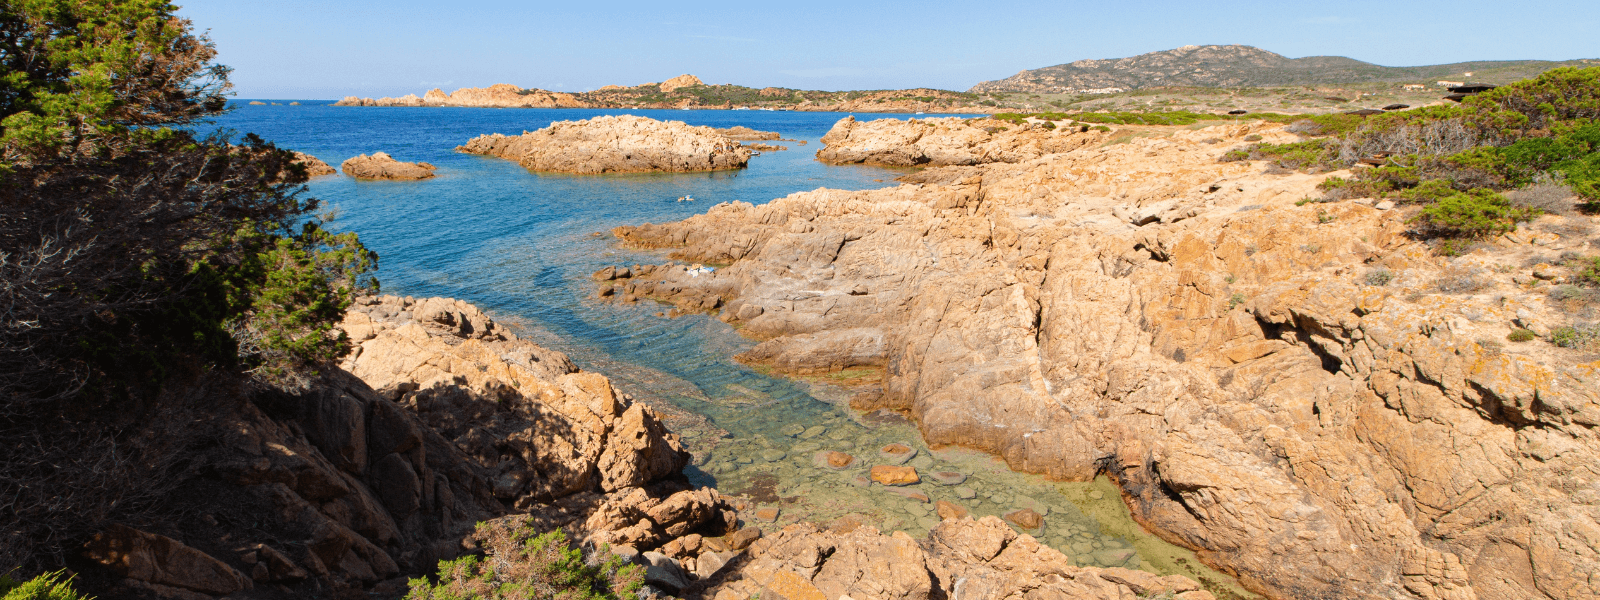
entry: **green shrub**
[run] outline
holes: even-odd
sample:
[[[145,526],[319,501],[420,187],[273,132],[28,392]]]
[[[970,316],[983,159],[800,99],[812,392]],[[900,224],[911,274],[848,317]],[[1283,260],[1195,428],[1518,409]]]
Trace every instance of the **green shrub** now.
[[[1251,158],[1272,160],[1275,166],[1291,170],[1333,168],[1337,150],[1336,146],[1326,139],[1313,139],[1285,144],[1260,144],[1251,148]]]
[[[1351,198],[1362,198],[1366,197],[1375,198],[1382,197],[1393,190],[1393,186],[1385,181],[1372,181],[1364,179],[1347,179],[1333,175],[1317,185],[1319,190],[1324,191],[1324,198],[1330,200],[1339,200]]]
[[[591,564],[561,529],[538,535],[531,526],[531,518],[512,526],[505,520],[480,524],[472,537],[490,557],[468,556],[450,561],[440,561],[435,584],[424,578],[411,579],[407,600],[454,600],[471,598],[476,600],[549,599],[574,600],[631,600],[643,583],[643,568],[603,551]]]
[[[25,582],[18,582],[6,575],[0,575],[0,600],[94,600],[80,595],[71,587],[71,577],[65,577],[64,570],[51,573],[46,573]]]
[[[1518,223],[1531,220],[1536,215],[1535,210],[1515,207],[1504,196],[1484,188],[1479,188],[1464,193],[1458,192],[1437,197],[1431,205],[1425,207],[1411,222],[1417,224],[1421,233],[1431,237],[1479,238],[1514,230]]]
[[[1600,323],[1595,324],[1579,324],[1556,328],[1551,331],[1550,342],[1558,347],[1575,349],[1588,350],[1600,348]]]
[[[1584,285],[1593,286],[1600,286],[1600,256],[1594,256],[1582,259],[1578,259],[1571,261],[1575,273],[1574,277],[1574,281]]]
[[[1382,287],[1387,285],[1394,279],[1394,275],[1390,270],[1381,268],[1372,270],[1367,272],[1364,278],[1367,284],[1376,287]]]
[[[1513,342],[1521,343],[1530,341],[1537,339],[1537,335],[1532,331],[1527,329],[1515,329],[1507,335],[1507,340]]]
[[[1246,295],[1236,292],[1231,295],[1228,302],[1227,310],[1231,311],[1247,301]]]

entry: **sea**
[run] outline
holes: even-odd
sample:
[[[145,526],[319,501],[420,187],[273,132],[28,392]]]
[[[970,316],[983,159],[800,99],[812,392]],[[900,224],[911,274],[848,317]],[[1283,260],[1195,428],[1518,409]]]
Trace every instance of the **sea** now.
[[[1010,471],[1003,462],[977,451],[927,447],[909,420],[889,413],[860,414],[848,408],[849,390],[823,378],[803,381],[771,376],[731,359],[755,343],[708,315],[670,316],[670,307],[650,302],[626,304],[599,299],[592,273],[606,266],[669,263],[665,253],[622,248],[608,232],[616,226],[682,220],[724,201],[759,203],[818,188],[862,190],[892,186],[909,171],[861,165],[833,166],[814,159],[823,134],[848,114],[749,110],[651,110],[335,107],[328,101],[278,99],[254,106],[241,99],[209,126],[241,134],[254,133],[278,145],[315,156],[336,167],[347,158],[383,151],[402,161],[425,161],[439,167],[435,178],[413,182],[355,180],[342,174],[313,179],[305,192],[321,200],[332,229],[357,232],[365,245],[378,253],[382,293],[419,297],[442,296],[470,301],[534,342],[566,353],[583,369],[604,373],[622,391],[655,408],[695,455],[686,473],[696,484],[711,485],[756,507],[779,509],[772,525],[850,519],[920,537],[939,522],[939,501],[978,517],[1029,509],[1045,516],[1041,527],[1026,532],[1084,565],[1130,567],[1203,579],[1215,591],[1242,591],[1225,575],[1202,567],[1192,554],[1147,533],[1132,520],[1114,485],[1106,480],[1065,484]],[[747,169],[704,173],[576,175],[531,172],[512,161],[457,152],[454,148],[483,133],[521,134],[557,123],[619,113],[714,127],[742,126],[781,133],[787,150],[753,156]],[[891,489],[865,480],[867,466],[899,462],[917,467],[923,483]],[[857,457],[852,467],[835,471],[816,456],[836,450]],[[911,457],[881,451],[893,443],[915,449]],[[853,114],[862,121],[909,115]]]

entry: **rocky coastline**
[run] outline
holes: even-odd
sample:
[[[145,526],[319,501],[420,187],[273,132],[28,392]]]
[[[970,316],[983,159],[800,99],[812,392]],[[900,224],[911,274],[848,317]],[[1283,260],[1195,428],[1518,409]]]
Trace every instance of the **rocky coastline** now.
[[[615,390],[604,375],[580,371],[563,355],[518,338],[468,303],[447,298],[362,297],[347,313],[341,328],[357,346],[340,367],[293,394],[265,391],[241,395],[217,389],[210,421],[190,425],[215,429],[218,445],[194,464],[187,505],[204,516],[187,526],[150,531],[121,525],[105,530],[86,547],[84,555],[117,577],[103,588],[114,594],[187,599],[370,595],[397,598],[407,590],[407,577],[430,573],[437,562],[474,552],[470,533],[504,525],[548,531],[561,527],[592,552],[600,547],[646,567],[647,593],[688,598],[778,597],[941,598],[976,585],[999,598],[1038,589],[1094,600],[1164,593],[1186,600],[1211,600],[1192,579],[1120,569],[1085,568],[992,517],[979,520],[951,515],[926,539],[883,533],[852,519],[763,530],[753,503],[688,485],[681,472],[691,457],[650,408]]]
[[[921,112],[970,113],[978,114],[992,112],[992,107],[978,104],[978,97],[972,94],[922,88],[916,89],[855,92],[824,92],[771,87],[758,89],[732,85],[709,85],[693,75],[684,74],[661,82],[627,86],[608,85],[592,91],[573,93],[521,87],[510,84],[495,84],[485,88],[466,87],[448,93],[438,88],[419,95],[378,98],[347,96],[333,106],[378,107],[567,108],[705,109],[709,110],[760,109],[827,112],[916,113]]]
[[[596,117],[586,120],[557,122],[546,128],[516,136],[489,134],[477,137],[456,149],[461,152],[494,156],[513,160],[530,170],[584,174],[644,172],[690,172],[745,168],[752,154],[752,150],[709,127],[691,126],[679,121],[662,121],[630,115]]]
[[[1220,160],[1247,138],[1282,143],[1296,139],[1276,124],[1242,123],[1200,128],[1129,128],[1112,135],[1065,132],[1097,141],[1010,161],[972,150],[995,138],[905,135],[939,123],[882,125],[874,131],[841,122],[852,135],[833,139],[853,156],[957,156],[952,165],[906,175],[898,187],[869,191],[816,190],[756,206],[736,201],[678,223],[617,228],[613,234],[634,247],[668,249],[678,261],[727,265],[707,274],[672,265],[614,269],[602,296],[666,300],[682,311],[711,311],[763,343],[743,358],[789,373],[828,372],[865,364],[884,368],[884,383],[855,396],[855,408],[900,410],[915,418],[928,442],[992,451],[1016,469],[1074,481],[1110,474],[1141,523],[1272,598],[1588,598],[1600,593],[1586,571],[1596,562],[1600,512],[1597,440],[1600,410],[1592,357],[1540,342],[1512,346],[1501,341],[1514,329],[1547,330],[1564,317],[1537,286],[1561,251],[1594,249],[1563,216],[1549,215],[1474,254],[1441,258],[1406,236],[1405,212],[1363,199],[1303,205],[1326,175],[1278,174],[1258,163]],[[1000,138],[1041,135],[1025,129],[998,133]]]

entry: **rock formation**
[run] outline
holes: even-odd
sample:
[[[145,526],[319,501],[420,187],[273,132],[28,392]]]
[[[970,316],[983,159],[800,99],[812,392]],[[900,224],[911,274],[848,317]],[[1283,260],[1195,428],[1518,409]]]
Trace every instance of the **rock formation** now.
[[[993,451],[1016,469],[1081,481],[1103,471],[1118,481],[1137,519],[1274,598],[1579,599],[1600,596],[1594,568],[1600,561],[1600,396],[1594,356],[1540,342],[1502,343],[1513,328],[1545,331],[1570,319],[1537,282],[1564,274],[1526,269],[1563,251],[1597,252],[1579,237],[1587,226],[1553,215],[1466,257],[1438,257],[1408,236],[1404,210],[1376,210],[1368,200],[1301,205],[1325,175],[1264,173],[1260,163],[1218,161],[1252,134],[1278,144],[1296,139],[1276,125],[1239,122],[1200,129],[1145,128],[1035,159],[929,169],[901,178],[907,185],[871,191],[816,190],[757,205],[731,202],[679,223],[618,228],[614,233],[633,246],[674,249],[674,259],[731,265],[693,277],[681,266],[631,269],[602,294],[660,298],[687,310],[710,310],[765,343],[743,357],[795,374],[881,364],[886,379],[852,401],[857,408],[902,410],[915,417],[929,444],[955,444]],[[801,571],[818,588],[814,560]]]
[[[294,162],[305,166],[308,176],[312,178],[336,174],[340,172],[321,160],[311,155],[295,151],[294,154],[296,158]]]
[[[183,427],[206,443],[186,458],[187,478],[171,501],[190,517],[179,523],[111,527],[90,541],[83,554],[117,576],[106,597],[125,597],[132,588],[175,598],[333,596],[366,590],[397,598],[407,576],[432,571],[439,560],[456,557],[476,523],[508,515],[594,536],[625,527],[632,540],[648,548],[685,534],[724,534],[733,513],[712,490],[690,490],[680,473],[689,457],[650,409],[614,392],[604,376],[578,371],[565,356],[515,338],[470,305],[449,299],[362,298],[348,313],[343,328],[358,345],[340,369],[333,369],[300,393],[241,389],[216,373],[184,388],[205,409]],[[645,514],[622,525],[590,514],[609,506],[612,514]]]
[[[515,136],[491,134],[475,138],[456,150],[463,152],[489,155],[515,160],[530,170],[589,174],[656,171],[681,172],[745,168],[751,155],[751,150],[708,127],[691,126],[679,121],[662,121],[629,115],[596,117],[588,120],[557,122],[544,129]]]
[[[742,600],[753,597],[786,599],[885,598],[920,600],[935,598],[1070,598],[1076,600],[1116,600],[1133,597],[1168,597],[1184,600],[1212,600],[1213,595],[1183,576],[1160,577],[1143,571],[1075,567],[1067,556],[1011,529],[993,516],[976,521],[969,518],[945,519],[923,541],[914,540],[901,531],[886,536],[847,517],[821,527],[805,524],[793,525],[752,545],[736,566],[709,579],[699,591],[705,599]]]
[[[684,74],[667,80],[658,85],[662,93],[670,93],[680,88],[704,85],[704,82],[692,75],[688,74]]]
[[[384,152],[377,152],[370,156],[362,155],[348,159],[340,166],[343,172],[353,177],[368,179],[409,180],[418,180],[434,177],[436,167],[426,162],[407,163],[398,161]]]
[[[836,164],[873,164],[891,166],[929,166],[974,165],[995,162],[1015,163],[1038,158],[1045,155],[1065,152],[1103,141],[1106,135],[1098,131],[1081,132],[1077,129],[1045,127],[1027,123],[1020,125],[987,119],[938,118],[901,120],[888,118],[859,123],[852,117],[846,117],[835,124],[821,140],[825,146],[816,154],[820,160]]]

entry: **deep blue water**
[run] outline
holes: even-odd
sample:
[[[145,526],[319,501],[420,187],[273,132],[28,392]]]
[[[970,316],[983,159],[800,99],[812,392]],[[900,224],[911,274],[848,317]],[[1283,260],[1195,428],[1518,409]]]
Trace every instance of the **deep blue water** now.
[[[868,422],[835,405],[815,399],[805,384],[768,377],[731,360],[732,355],[753,345],[724,324],[703,314],[671,319],[654,303],[621,304],[598,301],[590,274],[606,265],[666,262],[663,254],[620,249],[608,231],[618,225],[681,220],[726,200],[759,203],[815,188],[866,189],[891,186],[901,171],[862,166],[828,166],[813,159],[821,138],[844,113],[733,111],[335,107],[305,100],[303,106],[282,106],[248,106],[241,101],[215,124],[314,155],[335,167],[349,157],[383,151],[402,161],[426,161],[439,167],[436,178],[417,182],[358,181],[340,174],[312,180],[308,192],[339,212],[333,228],[354,231],[381,257],[379,276],[385,294],[454,297],[472,302],[546,346],[568,353],[581,367],[607,374],[619,388],[659,407],[698,455],[689,476],[727,491],[782,497],[786,521],[863,513],[885,528],[920,533],[937,521],[926,505],[859,484],[860,472],[832,472],[813,465],[812,452],[836,448],[872,461],[883,444],[905,441],[923,454],[911,462],[922,470],[956,470],[967,474],[977,497],[958,500],[975,514],[998,514],[1025,505],[1049,512],[1046,529],[1034,533],[1059,548],[1084,544],[1074,555],[1082,563],[1139,567],[1128,540],[1099,534],[1100,526],[1073,507],[1055,484],[1011,473],[988,457],[951,451],[930,452],[909,423]],[[457,153],[453,148],[483,133],[514,134],[604,114],[631,114],[716,127],[746,126],[810,143],[774,142],[790,149],[754,157],[748,169],[713,173],[580,176],[533,173],[508,160]],[[935,499],[957,500],[955,487],[922,486]],[[905,116],[860,114],[860,120]],[[676,202],[690,194],[697,202]]]

